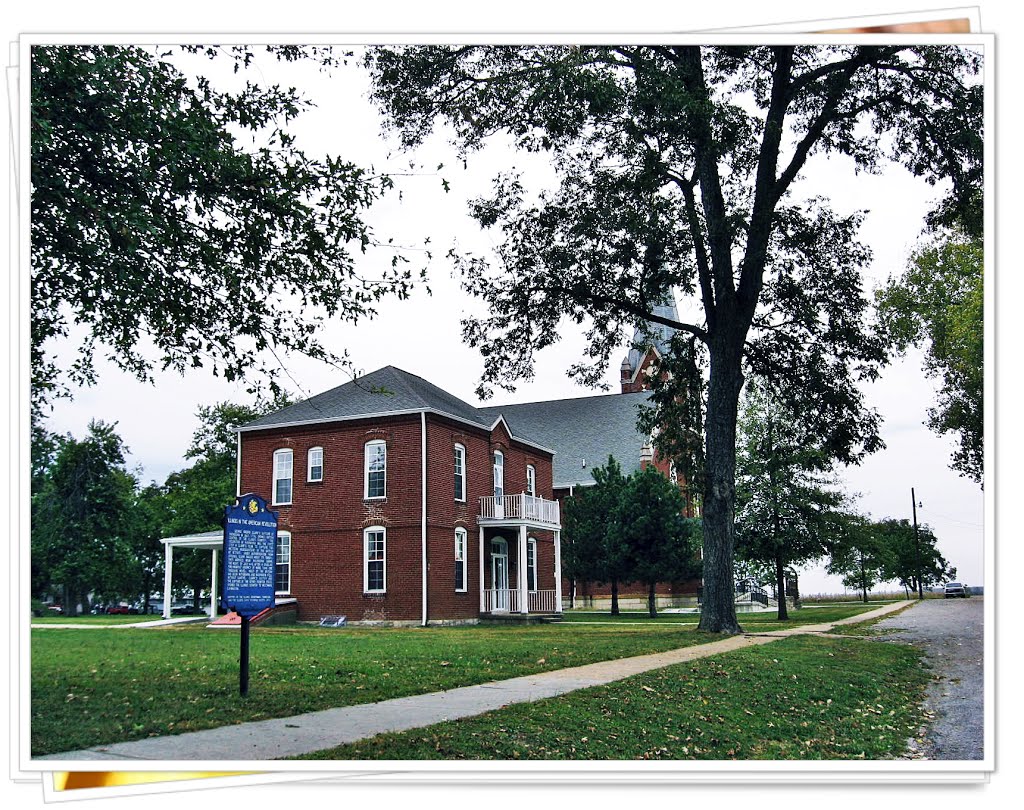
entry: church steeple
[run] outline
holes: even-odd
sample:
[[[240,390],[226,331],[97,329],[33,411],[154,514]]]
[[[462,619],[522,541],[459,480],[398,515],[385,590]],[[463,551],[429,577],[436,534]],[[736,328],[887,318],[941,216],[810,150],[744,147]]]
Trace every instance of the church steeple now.
[[[659,323],[649,322],[635,330],[630,349],[620,368],[620,377],[623,393],[630,393],[648,389],[650,386],[644,372],[658,357],[663,357],[668,354],[670,341],[677,330]],[[662,302],[654,308],[654,315],[677,321],[679,317],[673,290],[668,290],[665,295]]]

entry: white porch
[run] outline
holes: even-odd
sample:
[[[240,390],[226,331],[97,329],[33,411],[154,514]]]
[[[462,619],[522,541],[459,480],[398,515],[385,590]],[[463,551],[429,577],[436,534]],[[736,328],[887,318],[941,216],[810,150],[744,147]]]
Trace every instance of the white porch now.
[[[165,549],[165,565],[163,615],[165,619],[171,618],[172,602],[173,560],[173,552],[176,548],[209,550],[212,554],[211,571],[210,604],[209,610],[211,619],[217,618],[218,598],[217,588],[218,578],[218,556],[223,547],[223,529],[196,534],[162,539]]]
[[[560,518],[558,502],[524,494],[482,497],[478,516],[479,536],[479,552],[480,612],[487,615],[530,614],[561,614],[561,591]],[[541,546],[550,542],[552,546],[551,556],[541,554]],[[537,531],[552,536],[552,541],[534,536]],[[543,555],[552,565],[551,569],[540,563]],[[548,569],[551,573],[551,579],[544,574]],[[515,569],[512,577],[512,562]]]

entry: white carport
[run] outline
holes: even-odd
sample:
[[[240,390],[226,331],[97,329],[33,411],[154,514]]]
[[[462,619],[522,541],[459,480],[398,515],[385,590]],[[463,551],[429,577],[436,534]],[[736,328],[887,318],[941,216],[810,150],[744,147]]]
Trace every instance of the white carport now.
[[[173,552],[175,548],[196,549],[204,549],[212,551],[210,617],[216,619],[218,596],[217,591],[218,553],[223,547],[223,530],[214,531],[183,536],[167,538],[161,540],[165,547],[165,569],[163,617],[169,619],[171,615],[171,589],[173,565]]]

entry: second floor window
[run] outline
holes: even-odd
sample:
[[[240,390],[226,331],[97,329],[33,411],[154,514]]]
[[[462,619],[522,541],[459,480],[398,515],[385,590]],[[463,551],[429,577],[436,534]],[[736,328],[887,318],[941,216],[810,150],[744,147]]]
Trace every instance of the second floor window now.
[[[386,494],[386,446],[384,440],[376,440],[367,443],[365,447],[365,498],[384,498]]]
[[[310,482],[319,482],[323,481],[323,447],[313,447],[308,452],[308,476],[307,480]]]
[[[289,449],[282,449],[275,451],[273,458],[273,505],[291,504],[292,500],[293,466],[293,451]]]
[[[527,465],[526,470],[526,493],[531,496],[536,496],[536,473],[534,465]]]
[[[495,451],[494,455],[493,470],[494,495],[497,499],[503,496],[504,468],[504,459],[502,451]]]
[[[466,501],[466,486],[465,447],[457,443],[454,447],[454,499],[458,501]]]

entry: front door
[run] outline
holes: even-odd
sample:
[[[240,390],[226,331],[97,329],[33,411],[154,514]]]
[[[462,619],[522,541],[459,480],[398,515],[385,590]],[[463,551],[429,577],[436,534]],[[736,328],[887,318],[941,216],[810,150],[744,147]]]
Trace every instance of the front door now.
[[[491,541],[491,557],[493,598],[492,609],[496,612],[509,612],[509,577],[507,544],[505,540],[500,538],[496,538]]]

